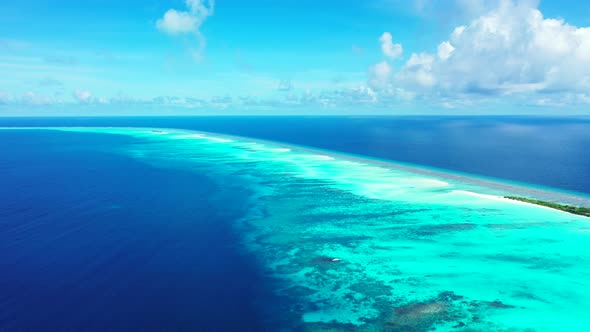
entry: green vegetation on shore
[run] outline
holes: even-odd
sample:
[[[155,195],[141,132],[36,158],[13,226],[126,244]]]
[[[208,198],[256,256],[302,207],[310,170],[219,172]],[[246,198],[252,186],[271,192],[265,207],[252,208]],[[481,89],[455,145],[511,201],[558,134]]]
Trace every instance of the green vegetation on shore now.
[[[590,208],[584,207],[580,207],[555,203],[544,201],[514,196],[505,196],[505,198],[524,202],[543,206],[563,211],[574,214],[583,216],[590,217]]]

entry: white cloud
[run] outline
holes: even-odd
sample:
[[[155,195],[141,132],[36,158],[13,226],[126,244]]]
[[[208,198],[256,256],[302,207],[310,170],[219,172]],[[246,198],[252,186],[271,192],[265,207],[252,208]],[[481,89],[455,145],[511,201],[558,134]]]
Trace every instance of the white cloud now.
[[[401,56],[403,52],[402,44],[394,44],[392,35],[388,32],[384,32],[379,39],[381,46],[382,51],[384,55],[391,59],[397,58]]]
[[[440,103],[440,106],[446,109],[452,109],[456,108],[456,106],[450,102],[445,102],[447,101]]]
[[[466,27],[466,26],[463,25],[461,26],[456,27],[451,35],[451,38],[457,38],[465,31]]]
[[[371,88],[378,89],[382,89],[386,87],[390,81],[390,78],[393,71],[391,66],[386,61],[382,61],[370,67],[368,73],[368,84]]]
[[[446,41],[441,43],[438,47],[437,56],[438,54],[439,59],[444,60],[448,59],[451,55],[452,53],[455,49],[450,42]]]
[[[415,54],[415,52],[406,63],[398,76],[397,74],[396,80],[404,83],[405,88],[411,88],[414,90],[431,87],[436,84],[436,79],[432,70],[435,59],[433,55],[426,53]]]
[[[164,14],[163,18],[158,20],[156,24],[159,29],[167,33],[172,34],[176,34],[192,32],[197,28],[197,21],[196,17],[192,15],[188,12],[180,12],[174,9],[170,9]]]
[[[187,11],[181,11],[174,9],[169,9],[162,18],[158,19],[156,23],[156,27],[163,32],[174,35],[190,33],[194,34],[197,39],[199,45],[197,50],[191,50],[191,55],[195,60],[200,61],[202,57],[202,51],[204,50],[206,42],[199,29],[208,17],[213,15],[215,2],[214,0],[185,0]]]
[[[207,17],[213,15],[214,7],[214,0],[186,0],[186,4],[188,11],[180,11],[173,9],[168,10],[161,19],[157,20],[156,24],[157,28],[164,32],[171,34],[192,33],[199,33],[199,29]]]
[[[502,0],[498,6],[473,20],[469,24],[455,28],[447,40],[442,42],[438,48],[437,57],[427,53],[413,54],[394,79],[395,83],[405,88],[416,89],[427,87],[446,94],[459,93],[474,93],[491,95],[559,92],[563,93],[584,92],[590,90],[590,28],[586,27],[581,28],[570,25],[562,20],[544,18],[534,2],[528,1],[515,2],[510,0]]]
[[[49,105],[55,103],[56,101],[51,98],[33,91],[27,91],[22,97],[22,98],[21,102],[26,105]]]
[[[87,91],[81,90],[77,90],[73,92],[73,97],[78,101],[82,103],[88,103],[93,101],[93,97],[91,93]]]

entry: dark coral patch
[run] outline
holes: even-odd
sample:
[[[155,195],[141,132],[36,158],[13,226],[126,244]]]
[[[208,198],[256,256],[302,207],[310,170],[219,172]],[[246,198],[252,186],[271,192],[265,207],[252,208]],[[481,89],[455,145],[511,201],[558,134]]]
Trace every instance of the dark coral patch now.
[[[466,317],[458,309],[458,302],[464,298],[450,291],[445,291],[428,301],[407,304],[393,308],[388,317],[384,317],[385,325],[384,331],[392,332],[403,331],[427,331],[433,329],[437,323],[448,322],[455,322]]]
[[[469,223],[456,223],[454,224],[435,224],[418,227],[414,231],[415,235],[426,236],[430,236],[450,232],[455,232],[466,231],[474,229],[476,225]]]
[[[502,302],[498,300],[494,300],[496,301],[487,301],[481,302],[484,304],[490,307],[495,308],[506,309],[515,308],[515,306],[509,305]]]
[[[337,258],[333,257],[324,256],[320,256],[315,258],[314,258],[313,262],[317,264],[323,264],[321,265],[328,264],[333,264],[341,262],[341,260]]]
[[[392,320],[386,323],[386,327],[387,331],[426,331],[438,321],[444,319],[448,310],[448,304],[441,301],[436,301],[434,302],[425,302],[409,304],[401,307],[394,308],[394,316]]]

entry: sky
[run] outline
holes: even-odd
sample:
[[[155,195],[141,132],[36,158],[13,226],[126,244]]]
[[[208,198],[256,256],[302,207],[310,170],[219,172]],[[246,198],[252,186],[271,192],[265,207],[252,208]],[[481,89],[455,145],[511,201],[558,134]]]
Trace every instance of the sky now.
[[[85,0],[7,0],[0,3],[0,116],[39,115],[96,115],[341,114],[517,114],[568,115],[590,115],[590,2],[575,0],[323,0],[169,0]]]

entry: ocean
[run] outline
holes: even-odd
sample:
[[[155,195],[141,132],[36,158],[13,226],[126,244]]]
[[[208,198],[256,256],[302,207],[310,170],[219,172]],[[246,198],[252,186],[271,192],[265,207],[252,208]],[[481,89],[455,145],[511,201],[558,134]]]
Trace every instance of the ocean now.
[[[587,218],[500,199],[497,192],[510,193],[514,186],[587,199],[590,189],[590,118],[483,117],[82,117],[78,118],[0,118],[0,127],[20,128],[0,132],[0,331],[378,331],[476,330],[487,331],[554,331],[590,329],[586,313],[590,306],[590,229]],[[497,182],[502,189],[485,187],[484,182],[465,182],[456,174]],[[417,173],[403,167],[408,166],[425,170]],[[23,127],[48,127],[43,130]]]
[[[74,117],[34,118],[0,118],[0,126],[102,126],[157,127],[199,130],[271,140],[403,162],[461,172],[586,193],[590,193],[590,154],[586,153],[590,145],[590,117],[479,116],[475,117],[458,116],[376,117],[329,117],[282,116],[272,117],[240,117],[220,116],[216,117]]]

